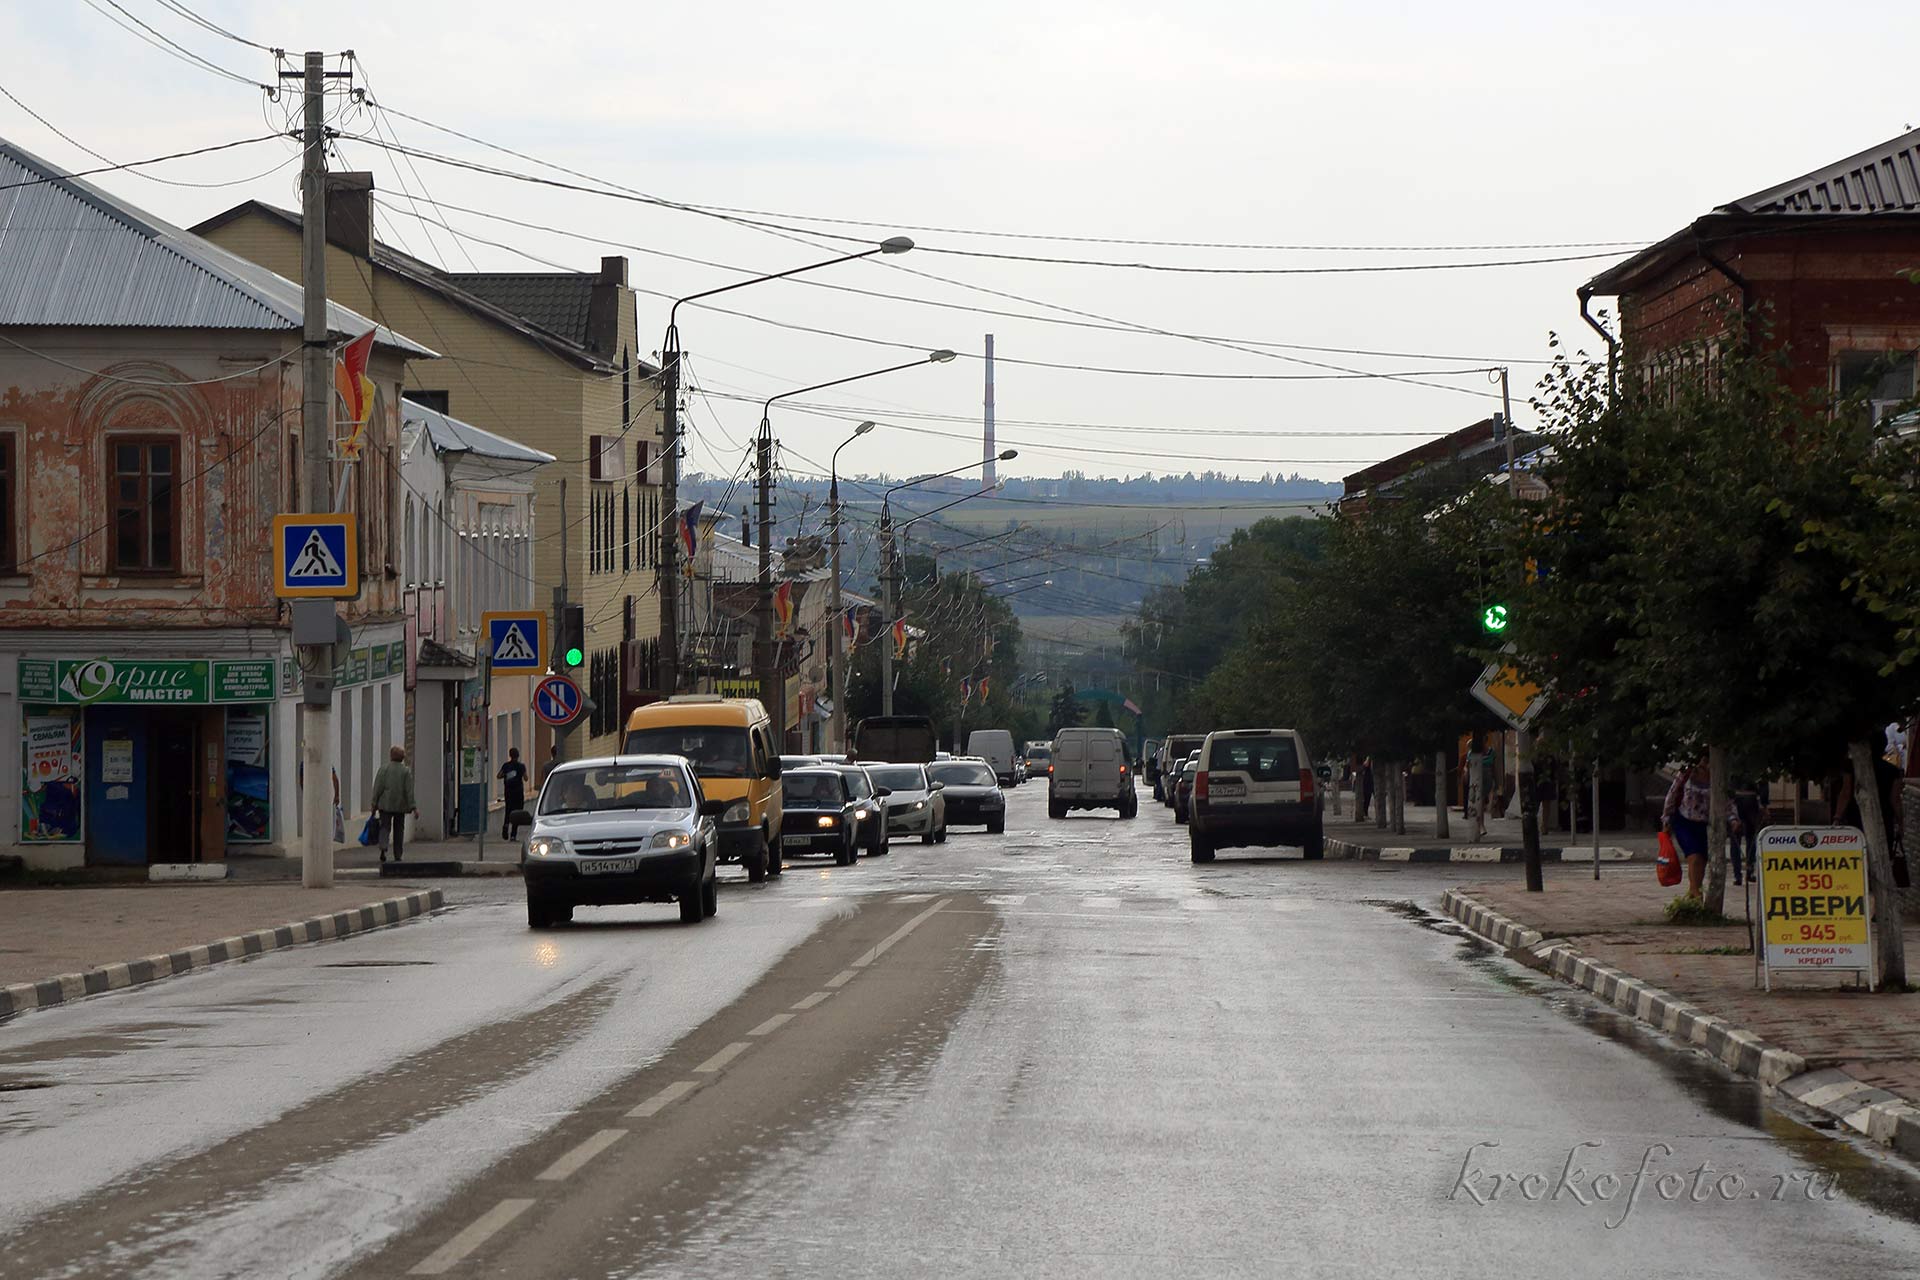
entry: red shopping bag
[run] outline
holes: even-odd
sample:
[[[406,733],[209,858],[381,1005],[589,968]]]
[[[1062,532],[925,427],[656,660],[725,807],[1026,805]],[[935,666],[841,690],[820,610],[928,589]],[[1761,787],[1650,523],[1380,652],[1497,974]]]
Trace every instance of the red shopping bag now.
[[[1656,862],[1656,872],[1659,885],[1669,887],[1677,886],[1682,880],[1681,862],[1676,845],[1670,832],[1663,830],[1658,834],[1658,852]]]

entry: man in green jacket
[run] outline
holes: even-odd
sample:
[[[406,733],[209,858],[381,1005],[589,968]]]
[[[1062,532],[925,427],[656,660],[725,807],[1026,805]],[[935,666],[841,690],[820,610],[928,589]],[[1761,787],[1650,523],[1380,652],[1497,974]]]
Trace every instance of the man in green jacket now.
[[[390,837],[395,862],[402,860],[406,818],[409,813],[418,818],[412,770],[405,763],[406,753],[403,747],[397,745],[390,748],[389,761],[378,770],[373,781],[371,800],[371,808],[378,824],[381,861],[386,861]]]

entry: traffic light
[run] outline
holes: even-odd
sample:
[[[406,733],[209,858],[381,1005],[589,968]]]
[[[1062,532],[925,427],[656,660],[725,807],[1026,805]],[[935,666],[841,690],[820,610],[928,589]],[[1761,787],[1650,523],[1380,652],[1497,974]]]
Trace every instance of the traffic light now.
[[[560,609],[556,650],[559,655],[559,670],[561,674],[572,675],[586,664],[584,606],[579,604],[566,604]]]
[[[1487,605],[1483,610],[1481,617],[1481,625],[1488,634],[1500,634],[1508,628],[1511,619],[1508,608],[1504,603],[1495,602]]]

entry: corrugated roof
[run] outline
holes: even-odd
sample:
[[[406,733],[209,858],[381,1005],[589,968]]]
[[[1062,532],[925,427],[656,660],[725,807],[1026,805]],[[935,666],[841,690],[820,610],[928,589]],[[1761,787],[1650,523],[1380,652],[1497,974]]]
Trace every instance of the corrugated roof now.
[[[303,296],[299,285],[159,219],[0,138],[0,263],[0,325],[285,330],[303,327]],[[376,328],[378,343],[425,358],[437,353],[339,305],[329,303],[329,327],[337,336],[354,337]]]
[[[431,445],[438,453],[461,453],[497,460],[538,466],[555,461],[555,456],[492,433],[413,401],[402,399],[402,420],[408,424],[418,423],[424,427]]]
[[[482,298],[584,348],[589,346],[589,314],[596,277],[588,273],[496,273],[448,272],[445,277]]]
[[[1724,211],[1748,214],[1825,215],[1861,215],[1891,212],[1920,212],[1920,129],[1915,129],[1881,144],[1804,175],[1723,206]]]

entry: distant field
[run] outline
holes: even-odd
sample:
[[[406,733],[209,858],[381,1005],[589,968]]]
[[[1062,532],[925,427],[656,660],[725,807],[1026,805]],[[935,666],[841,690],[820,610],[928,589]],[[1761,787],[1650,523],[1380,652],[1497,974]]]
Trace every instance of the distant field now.
[[[961,504],[935,518],[944,523],[984,534],[1003,529],[1011,522],[1038,529],[1075,531],[1085,535],[1124,536],[1167,525],[1157,540],[1163,546],[1176,546],[1207,538],[1219,537],[1268,517],[1285,517],[1309,514],[1311,509],[1293,503],[1254,507],[1189,505],[1122,507],[1075,507],[1003,502],[981,499]],[[1082,541],[1096,540],[1083,536]]]

